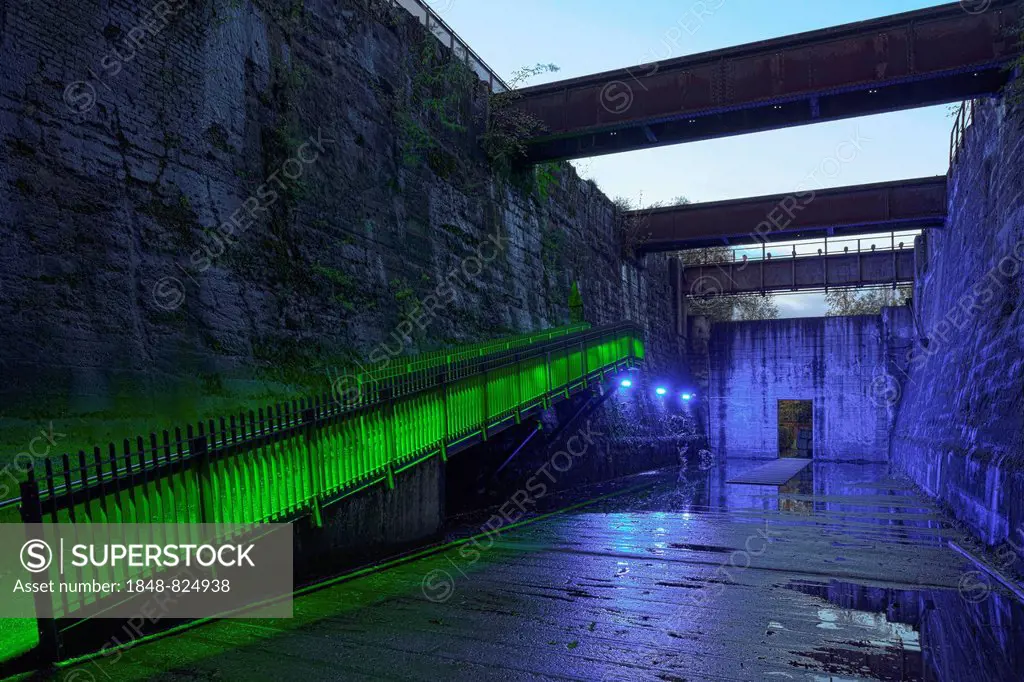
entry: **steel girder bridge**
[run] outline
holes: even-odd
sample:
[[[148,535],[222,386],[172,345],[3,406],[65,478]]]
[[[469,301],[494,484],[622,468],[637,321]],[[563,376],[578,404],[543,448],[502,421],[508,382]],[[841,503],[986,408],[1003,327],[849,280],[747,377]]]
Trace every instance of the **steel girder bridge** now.
[[[930,8],[520,89],[513,105],[536,120],[538,130],[528,142],[528,163],[587,157],[966,100],[997,93],[1010,77],[1007,67],[1019,54],[1019,24],[1024,14],[1020,0],[993,0],[980,12],[970,12],[957,2]]]

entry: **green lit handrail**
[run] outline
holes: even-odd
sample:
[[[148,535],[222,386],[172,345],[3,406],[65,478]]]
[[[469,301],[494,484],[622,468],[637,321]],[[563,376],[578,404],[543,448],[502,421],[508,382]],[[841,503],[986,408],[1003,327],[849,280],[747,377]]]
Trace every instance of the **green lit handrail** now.
[[[525,415],[645,358],[641,331],[630,322],[558,336],[520,347],[431,367],[384,380],[356,404],[343,404],[326,394],[205,422],[144,439],[124,440],[120,449],[110,444],[106,451],[79,452],[75,461],[63,454],[63,471],[55,472],[52,459],[45,460],[43,473],[31,469],[21,488],[21,513],[27,523],[236,523],[285,522],[308,516],[314,525],[322,525],[324,507],[376,483],[394,487],[396,474],[436,456],[445,457],[511,424],[521,422]],[[103,595],[92,595],[76,601],[54,598],[51,606],[54,617],[73,620]]]
[[[376,379],[366,378],[360,387],[359,395],[354,397],[349,396],[348,404],[360,405],[378,401],[382,392],[395,396],[411,393],[433,385],[444,371],[451,377],[461,377],[485,371],[488,366],[503,359],[527,352],[533,355],[540,354],[547,348],[563,347],[566,343],[575,344],[593,338],[595,334],[586,334],[580,333],[589,329],[589,325],[580,325],[581,329],[576,330],[572,341],[566,342],[561,339],[568,335],[559,329],[548,338],[538,334],[529,346],[497,349],[481,357],[471,353],[461,354],[461,359],[453,360],[444,364],[437,364],[409,370],[397,375]],[[607,330],[596,330],[595,335],[607,334]]]
[[[584,331],[590,328],[589,323],[579,323],[536,333],[530,333],[479,343],[422,353],[408,357],[389,358],[379,366],[354,374],[360,385],[382,381],[389,378],[402,376],[408,373],[470,359],[474,359],[502,351],[521,348],[540,342]]]
[[[321,506],[354,489],[382,481],[392,485],[395,473],[435,455],[447,456],[451,449],[475,437],[487,438],[489,430],[504,422],[519,421],[524,411],[549,404],[554,397],[572,392],[611,371],[643,360],[643,343],[638,329],[628,323],[570,334],[527,346],[430,368],[381,382],[356,405],[342,405],[328,395],[280,404],[226,419],[210,420],[169,433],[123,441],[121,448],[95,449],[90,458],[80,451],[76,462],[64,454],[63,471],[55,474],[51,460],[45,461],[45,474],[32,470],[22,489],[22,499],[37,502],[22,508],[25,520],[177,523],[186,522],[254,522],[291,519],[308,513],[319,519]]]
[[[423,353],[413,356],[416,362],[388,363],[376,373],[361,373],[357,375],[367,387],[404,375],[412,375],[417,371],[454,363],[464,359],[476,359],[498,351],[518,348],[589,329],[590,323],[581,323],[552,329]],[[62,470],[67,471],[89,467],[98,469],[107,466],[107,475],[119,476],[131,472],[126,464],[131,447],[126,439],[123,446],[123,454],[117,455],[114,446],[110,445],[107,453],[103,453],[97,448],[90,454],[80,453],[77,459],[65,455]],[[150,434],[150,445],[144,445],[141,437],[136,437],[135,451],[165,452],[176,458],[187,456],[189,435],[182,435],[180,429],[176,429],[173,438],[165,430],[163,442],[157,442],[155,434]],[[262,409],[250,413],[249,423],[262,425],[270,429],[270,424],[290,426],[297,423],[296,410],[291,417],[282,414],[275,417],[269,406],[265,418]],[[372,401],[373,391],[368,389],[357,400],[346,400],[344,406],[353,407]],[[137,463],[134,468],[155,468],[154,460],[147,459],[144,466]],[[54,491],[59,494],[63,493],[67,483],[59,480]],[[17,504],[21,498],[15,497],[0,504]],[[83,484],[94,484],[98,479],[93,474]],[[116,469],[112,469],[110,461],[116,461]],[[232,442],[232,436],[226,436],[227,442]],[[76,481],[76,486],[81,486],[84,482]]]

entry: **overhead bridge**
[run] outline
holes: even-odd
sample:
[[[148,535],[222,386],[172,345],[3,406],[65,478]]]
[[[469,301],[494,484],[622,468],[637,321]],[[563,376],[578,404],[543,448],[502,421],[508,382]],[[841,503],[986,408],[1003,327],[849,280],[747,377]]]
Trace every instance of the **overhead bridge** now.
[[[538,121],[539,132],[528,142],[527,161],[534,162],[585,157],[874,114],[973,98],[997,92],[1009,77],[1005,67],[1019,54],[1017,27],[1024,14],[1019,0],[992,0],[975,12],[966,11],[960,2],[905,13],[521,89],[514,105]]]
[[[811,190],[734,200],[682,205],[627,212],[627,217],[636,222],[636,231],[640,239],[638,250],[644,252],[660,252],[728,244],[747,244],[854,235],[943,226],[947,213],[947,185],[945,176],[852,186],[825,190]]]
[[[702,297],[788,291],[813,291],[829,288],[845,288],[899,284],[913,282],[915,269],[914,248],[899,248],[883,251],[875,250],[829,255],[749,260],[701,265],[689,265],[674,268],[677,278],[676,291],[683,296]]]

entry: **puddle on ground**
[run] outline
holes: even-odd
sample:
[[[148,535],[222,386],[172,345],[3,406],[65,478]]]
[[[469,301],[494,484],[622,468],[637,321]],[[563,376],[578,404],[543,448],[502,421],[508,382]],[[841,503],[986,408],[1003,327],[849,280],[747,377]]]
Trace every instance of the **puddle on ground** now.
[[[886,588],[839,581],[821,582],[794,580],[783,587],[814,597],[820,603],[817,628],[825,631],[834,645],[817,647],[809,651],[790,651],[792,655],[812,659],[830,675],[860,677],[865,676],[885,680],[1020,680],[1024,674],[1024,607],[1013,598],[994,589],[978,601],[968,599],[955,590],[922,590]],[[790,664],[801,668],[798,658]]]

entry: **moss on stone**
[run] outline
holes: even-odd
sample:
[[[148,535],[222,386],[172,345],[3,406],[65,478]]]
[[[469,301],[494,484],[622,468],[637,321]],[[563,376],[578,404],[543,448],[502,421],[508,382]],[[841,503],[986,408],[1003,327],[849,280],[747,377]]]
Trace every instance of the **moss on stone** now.
[[[16,139],[9,142],[8,147],[14,156],[25,158],[31,158],[35,156],[36,152],[34,147],[22,139]]]
[[[166,200],[155,197],[137,207],[138,212],[150,217],[183,245],[191,246],[195,244],[194,230],[199,226],[199,219],[187,196],[175,187],[175,197]]]
[[[227,131],[218,123],[214,123],[206,129],[204,136],[213,147],[227,154],[236,155],[237,151],[233,146],[228,143],[228,138]]]
[[[427,159],[428,167],[440,177],[444,179],[450,179],[455,173],[458,168],[459,164],[458,160],[456,156],[442,149],[436,148],[430,148],[427,153]]]

